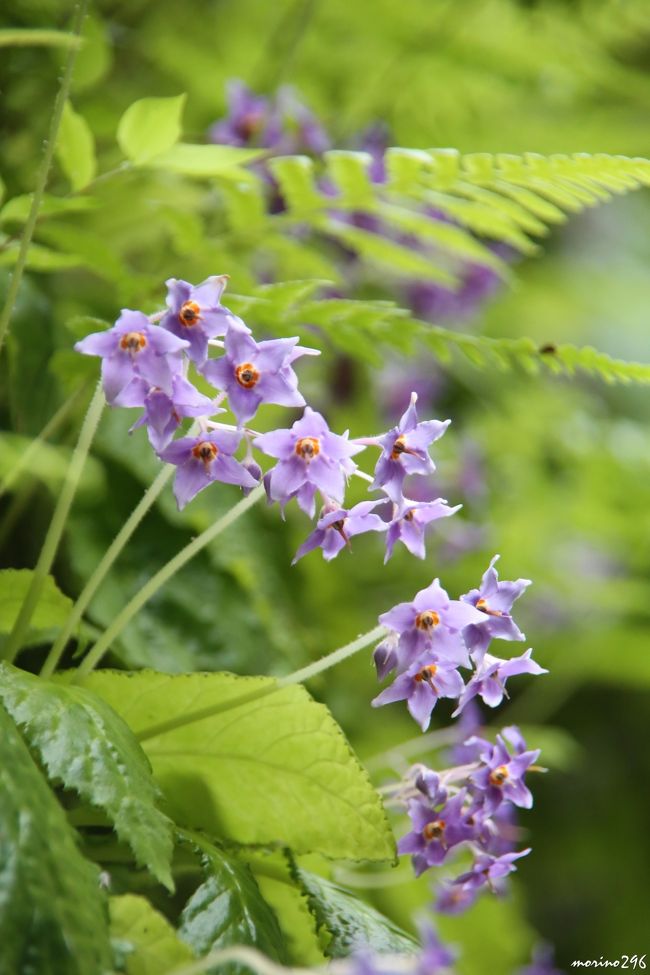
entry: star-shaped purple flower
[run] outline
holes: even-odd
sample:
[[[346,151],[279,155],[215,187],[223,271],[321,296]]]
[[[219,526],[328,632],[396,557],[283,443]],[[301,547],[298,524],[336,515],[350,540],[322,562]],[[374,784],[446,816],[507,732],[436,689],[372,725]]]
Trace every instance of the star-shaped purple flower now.
[[[238,485],[245,489],[252,489],[257,483],[248,471],[232,455],[239,445],[241,438],[239,433],[227,431],[215,431],[195,437],[186,437],[172,443],[159,453],[162,460],[177,466],[174,484],[174,493],[180,510],[200,491],[214,481]]]
[[[445,500],[441,498],[430,502],[415,502],[407,501],[401,509],[397,511],[389,525],[387,533],[385,563],[391,558],[395,543],[400,540],[411,553],[420,559],[424,559],[426,554],[424,537],[426,526],[437,519],[450,516],[460,509],[462,505],[450,507]]]
[[[413,829],[399,840],[397,848],[399,854],[412,854],[415,873],[417,877],[428,868],[442,863],[452,848],[474,836],[474,827],[468,823],[464,808],[465,791],[461,790],[438,809],[432,808],[431,804],[419,798],[410,800],[408,804],[408,811]]]
[[[244,424],[253,417],[261,403],[270,403],[288,407],[305,406],[305,400],[298,390],[298,379],[290,363],[304,354],[319,355],[317,350],[297,347],[298,338],[270,340],[257,343],[247,332],[231,329],[225,336],[225,355],[220,358],[208,360],[200,370],[212,385],[228,394],[229,404],[239,423]]]
[[[438,975],[438,973],[449,971],[456,958],[455,953],[446,946],[439,938],[436,932],[430,924],[420,924],[419,928],[423,949],[417,964],[414,975]]]
[[[75,344],[75,350],[83,354],[102,357],[102,382],[108,404],[114,405],[118,396],[135,379],[143,379],[152,386],[158,386],[171,395],[173,377],[181,372],[184,350],[188,348],[188,343],[171,334],[158,326],[152,325],[147,316],[138,311],[124,309],[114,326],[110,330],[90,334]]]
[[[424,731],[428,729],[432,712],[440,697],[459,698],[464,688],[463,680],[453,664],[441,662],[434,662],[433,657],[425,655],[416,661],[387,688],[380,693],[372,702],[372,706],[377,707],[397,701],[406,700],[408,709],[411,715]]]
[[[482,799],[485,813],[489,815],[496,810],[502,801],[509,801],[520,808],[531,808],[533,804],[533,796],[524,781],[524,776],[529,767],[535,763],[540,753],[540,749],[524,751],[517,748],[514,757],[509,751],[502,736],[497,734],[496,744],[484,750],[480,755],[482,766],[475,772],[470,775],[469,780]]]
[[[493,567],[500,556],[495,555],[484,575],[479,589],[474,589],[461,596],[461,600],[479,609],[484,615],[483,621],[477,624],[473,624],[466,629],[463,635],[469,650],[473,653],[475,659],[479,662],[493,638],[508,640],[524,640],[525,636],[519,629],[510,615],[510,611],[515,601],[532,582],[526,579],[519,579],[515,581],[499,581],[497,570]]]
[[[500,856],[494,856],[487,854],[481,854],[476,859],[471,870],[458,877],[454,882],[464,888],[476,890],[487,884],[492,889],[498,888],[498,882],[517,869],[513,862],[531,853],[531,847],[522,851],[507,853]]]
[[[150,443],[156,452],[162,451],[171,440],[183,417],[213,416],[224,411],[216,406],[215,401],[201,394],[189,381],[180,374],[173,376],[171,394],[138,378],[134,379],[116,398],[114,405],[125,407],[144,407],[144,412],[131,428],[130,432],[146,424]]]
[[[210,277],[196,287],[185,281],[172,278],[166,281],[168,291],[166,302],[168,309],[160,321],[161,326],[178,337],[188,342],[188,357],[199,367],[206,361],[209,340],[226,334],[231,327],[245,332],[249,331],[242,321],[221,304],[220,299],[228,280],[227,274]]]
[[[380,500],[361,502],[349,510],[336,506],[325,506],[317,523],[317,527],[299,548],[292,564],[317,547],[322,547],[324,560],[330,561],[348,544],[351,537],[369,531],[382,531],[386,529],[386,523],[377,515],[372,513],[373,508],[384,502]]]
[[[445,660],[457,665],[469,666],[469,658],[460,632],[467,626],[482,619],[481,611],[459,600],[451,600],[436,578],[430,586],[418,592],[412,602],[401,603],[379,617],[379,622],[399,634],[398,654],[400,667],[407,668],[424,653],[433,652],[438,660]]]
[[[498,658],[486,653],[460,697],[458,706],[453,716],[457,716],[471,699],[479,695],[488,706],[493,708],[498,706],[506,694],[505,685],[507,678],[524,673],[537,675],[549,672],[531,659],[532,649],[528,649],[525,653],[507,660]]]
[[[427,475],[433,473],[435,466],[428,452],[429,445],[441,437],[451,421],[439,421],[435,420],[418,422],[416,406],[417,394],[413,393],[410,404],[397,425],[387,433],[371,441],[382,447],[382,453],[377,464],[372,489],[383,489],[395,504],[401,504],[403,483],[407,474],[416,474]]]
[[[283,505],[295,496],[300,507],[312,518],[315,510],[315,493],[318,488],[326,501],[332,500],[342,505],[346,479],[355,469],[356,465],[350,458],[363,449],[362,445],[351,443],[346,434],[342,436],[332,433],[323,417],[307,406],[302,418],[294,423],[291,429],[281,429],[262,434],[254,440],[254,445],[267,454],[279,460],[265,478],[269,499]]]

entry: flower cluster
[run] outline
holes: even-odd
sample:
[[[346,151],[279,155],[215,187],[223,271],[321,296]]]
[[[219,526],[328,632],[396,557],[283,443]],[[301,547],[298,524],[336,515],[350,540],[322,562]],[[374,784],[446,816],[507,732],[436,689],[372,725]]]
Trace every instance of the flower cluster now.
[[[196,286],[175,278],[167,281],[166,311],[150,317],[139,311],[124,310],[112,329],[89,335],[75,346],[80,353],[101,357],[103,386],[109,405],[142,409],[132,429],[145,426],[151,445],[161,460],[176,466],[174,492],[180,509],[211,482],[220,481],[251,491],[262,480],[262,470],[254,456],[256,450],[275,462],[263,476],[268,499],[284,508],[292,499],[312,518],[320,508],[315,528],[297,552],[294,562],[318,547],[327,561],[335,557],[358,533],[381,532],[386,538],[386,560],[390,558],[398,541],[419,558],[425,557],[424,534],[428,525],[457,511],[442,498],[420,503],[404,494],[405,481],[413,475],[428,475],[436,469],[428,449],[445,431],[450,421],[418,420],[415,394],[396,427],[381,435],[355,439],[331,431],[324,417],[305,403],[293,365],[300,356],[320,354],[316,350],[299,346],[297,338],[256,341],[247,325],[220,302],[228,277],[220,274]],[[247,426],[263,404],[305,408],[302,416],[289,427],[260,433]],[[345,507],[346,482],[353,473],[367,480],[377,498]],[[359,470],[353,458],[370,446],[380,450],[373,476]],[[226,401],[236,421],[235,425],[216,420]],[[479,622],[483,617],[479,611],[464,605],[465,622]],[[198,430],[188,433],[180,428],[185,418],[194,418]],[[208,396],[194,385],[199,381],[212,392]]]

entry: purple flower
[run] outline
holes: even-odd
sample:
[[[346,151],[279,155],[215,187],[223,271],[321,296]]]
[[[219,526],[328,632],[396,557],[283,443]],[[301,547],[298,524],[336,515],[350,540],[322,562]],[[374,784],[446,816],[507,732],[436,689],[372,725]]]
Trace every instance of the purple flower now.
[[[454,883],[445,883],[441,888],[439,895],[435,904],[435,910],[444,914],[453,915],[462,913],[474,904],[479,889],[469,886],[461,886]]]
[[[451,600],[436,578],[430,586],[418,592],[412,602],[401,603],[379,617],[379,622],[399,634],[398,654],[400,667],[409,667],[422,653],[433,652],[437,659],[444,659],[451,663],[469,666],[469,657],[460,633],[467,625],[481,618],[481,613],[472,606],[457,600]]]
[[[75,350],[83,354],[102,357],[102,379],[105,395],[109,404],[114,405],[118,396],[134,379],[143,379],[152,386],[158,386],[171,395],[173,377],[181,372],[183,352],[189,344],[157,326],[152,325],[148,318],[142,312],[124,309],[113,327],[107,331],[90,334],[75,344]]]
[[[315,350],[296,347],[299,338],[271,340],[258,343],[248,333],[232,329],[225,335],[225,356],[207,361],[201,371],[213,386],[227,392],[230,408],[241,425],[253,417],[260,404],[264,402],[288,407],[305,405],[305,400],[298,390],[298,381],[290,363],[303,354],[320,354]]]
[[[540,749],[525,751],[517,750],[514,756],[509,752],[501,735],[497,735],[496,744],[481,751],[482,768],[470,775],[470,782],[482,797],[485,814],[489,815],[496,810],[502,801],[509,801],[522,808],[531,808],[533,804],[532,794],[524,782],[524,776],[529,767],[536,761],[540,753]]]
[[[488,706],[493,708],[498,706],[506,695],[505,684],[508,677],[526,673],[537,675],[549,672],[531,659],[532,649],[528,649],[524,654],[507,660],[500,659],[486,653],[464,690],[459,700],[459,705],[453,716],[457,716],[472,698],[479,695]]]
[[[451,663],[431,662],[431,658],[425,656],[420,658],[372,701],[372,706],[377,707],[397,701],[406,700],[408,709],[411,715],[424,731],[428,730],[432,711],[440,697],[458,698],[464,689],[463,681],[459,673]]]
[[[396,541],[401,541],[412,554],[419,558],[424,559],[426,554],[424,538],[426,526],[435,520],[452,515],[463,506],[449,507],[444,499],[439,499],[430,502],[406,503],[389,524],[387,535],[385,563],[391,558]]]
[[[474,834],[474,827],[468,823],[463,806],[466,793],[462,790],[446,802],[437,811],[427,802],[421,799],[410,800],[408,804],[408,813],[411,819],[413,829],[399,840],[397,849],[399,854],[409,854],[413,856],[413,866],[417,877],[429,867],[442,863],[451,849],[461,843],[472,838]]]
[[[435,420],[418,422],[416,407],[417,394],[413,393],[410,404],[397,425],[387,433],[372,440],[382,447],[382,453],[377,464],[372,489],[383,489],[395,504],[402,503],[402,485],[407,474],[418,474],[425,475],[433,473],[435,466],[428,453],[428,446],[441,437],[451,421],[439,421]]]
[[[416,775],[414,783],[417,790],[428,799],[431,805],[435,806],[446,801],[447,797],[447,791],[440,785],[440,776],[435,772],[423,765]]]
[[[553,960],[554,950],[549,944],[539,944],[533,950],[532,959],[530,964],[518,969],[515,975],[563,975],[555,966]]]
[[[172,278],[166,281],[168,292],[166,300],[168,310],[162,318],[160,323],[162,327],[180,338],[189,342],[188,355],[197,366],[201,366],[207,357],[209,339],[225,335],[230,328],[238,329],[244,332],[249,331],[243,322],[219,302],[228,280],[228,275],[211,276],[196,287],[185,281]]]
[[[318,120],[314,113],[298,99],[294,89],[290,86],[282,86],[278,91],[277,99],[278,107],[282,115],[286,136],[285,141],[281,148],[286,152],[293,154],[306,151],[316,154],[321,154],[330,148],[330,140],[324,127]]]
[[[373,660],[376,668],[378,679],[383,680],[399,663],[398,648],[399,637],[394,633],[390,633],[387,637],[382,640],[375,648],[373,652]]]
[[[299,506],[313,518],[315,507],[315,491],[319,489],[326,500],[332,499],[342,505],[345,488],[346,477],[355,470],[356,465],[350,458],[363,449],[362,445],[350,443],[346,434],[342,436],[331,433],[325,420],[320,414],[306,406],[303,417],[294,423],[291,429],[282,429],[263,434],[255,439],[254,445],[267,454],[278,459],[278,463],[265,477],[269,498],[284,505],[290,499],[296,496]]]
[[[476,660],[480,660],[493,638],[508,640],[524,640],[525,636],[519,629],[510,615],[510,611],[514,602],[532,582],[526,579],[519,579],[515,581],[499,581],[498,574],[494,566],[499,557],[495,555],[483,576],[480,588],[471,590],[460,597],[462,601],[474,606],[484,614],[484,620],[480,623],[469,626],[463,635],[468,648],[474,655]]]
[[[455,960],[455,953],[442,943],[431,925],[420,925],[420,935],[423,945],[423,950],[415,970],[415,975],[436,975],[440,972],[448,970]]]
[[[377,515],[372,513],[372,509],[383,501],[366,501],[358,504],[349,510],[336,506],[326,506],[321,513],[316,529],[299,548],[292,564],[294,564],[307,553],[318,547],[322,547],[324,560],[330,561],[348,544],[351,537],[369,531],[384,531],[387,524]]]
[[[177,466],[177,470],[174,483],[174,493],[180,510],[200,491],[214,481],[238,485],[245,489],[254,488],[257,483],[250,473],[232,455],[239,445],[241,438],[239,433],[227,431],[215,431],[195,437],[186,437],[172,443],[159,453],[160,458]]]
[[[271,105],[269,99],[255,94],[240,80],[230,80],[227,85],[227,93],[228,115],[210,128],[209,137],[212,142],[242,147],[248,146],[273,147],[279,142],[282,132],[281,120],[276,108]]]
[[[191,383],[180,375],[175,375],[172,380],[171,395],[159,387],[151,386],[143,380],[135,379],[116,397],[115,405],[125,407],[144,406],[144,413],[131,428],[130,432],[146,424],[150,443],[157,453],[162,451],[171,440],[183,417],[212,416],[225,411],[216,406],[215,401],[199,393]]]
[[[473,865],[471,870],[458,877],[454,882],[462,887],[478,890],[486,884],[493,890],[498,886],[498,882],[517,869],[514,864],[515,860],[527,855],[531,852],[531,847],[522,851],[507,853],[500,856],[493,856],[489,854],[482,854],[478,856]]]

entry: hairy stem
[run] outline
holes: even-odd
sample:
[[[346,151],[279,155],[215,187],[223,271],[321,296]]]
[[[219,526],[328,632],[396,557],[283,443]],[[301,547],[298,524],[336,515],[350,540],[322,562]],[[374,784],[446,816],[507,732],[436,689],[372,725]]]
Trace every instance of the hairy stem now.
[[[49,175],[64,108],[70,89],[73,71],[79,44],[72,43],[68,51],[62,81],[55,100],[48,138],[38,175],[29,213],[22,237],[16,265],[9,286],[4,306],[0,314],[0,350],[2,349],[16,301],[26,264],[28,253]],[[89,0],[80,0],[76,8],[70,37],[79,38]]]
[[[98,386],[89,407],[81,429],[78,441],[73,453],[55,509],[24,601],[4,649],[4,658],[12,663],[23,644],[29,625],[57,551],[93,437],[97,428],[105,403],[103,392]]]
[[[86,609],[111,567],[142,520],[172,476],[176,468],[169,463],[161,470],[127,520],[95,569],[77,600],[65,624],[52,647],[41,670],[41,676],[47,678],[52,674],[59,662],[67,643],[83,615]]]
[[[294,684],[301,683],[336,665],[385,635],[386,631],[383,626],[379,626],[314,662],[284,677],[269,683],[266,687],[249,692],[215,705],[191,711],[141,730],[136,736],[140,742],[198,721],[208,718],[267,696]]]
[[[79,680],[86,676],[99,662],[112,643],[136,614],[158,591],[170,579],[193,557],[265,495],[264,487],[260,484],[246,497],[241,500],[221,518],[205,530],[187,545],[152,577],[121,611],[95,644],[81,663],[74,680]]]

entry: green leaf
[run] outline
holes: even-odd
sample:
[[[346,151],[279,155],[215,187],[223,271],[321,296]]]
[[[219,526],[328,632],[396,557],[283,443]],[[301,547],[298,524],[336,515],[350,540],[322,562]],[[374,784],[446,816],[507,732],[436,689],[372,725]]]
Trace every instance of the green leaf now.
[[[0,707],[0,943],[2,971],[8,974],[33,972],[39,975],[104,975],[110,966],[110,952],[104,898],[100,888],[98,869],[79,854],[75,841],[75,835],[58,803],[32,759],[16,727],[4,709]]]
[[[155,806],[157,792],[146,757],[126,724],[103,700],[84,688],[44,680],[6,664],[0,664],[0,700],[24,732],[29,743],[38,753],[50,777],[77,791],[85,800],[105,811],[114,825],[119,837],[129,843],[139,863],[148,866],[157,879],[171,890],[173,886],[170,867],[173,848],[171,822]]]
[[[299,852],[317,851],[335,858],[382,860],[394,857],[394,842],[380,799],[327,708],[313,701],[301,685],[277,690],[271,678],[244,678],[224,673],[169,676],[149,671],[130,674],[102,671],[89,675],[83,683],[120,713],[142,741],[175,821],[242,844],[281,844]],[[180,722],[178,728],[142,739],[147,728],[168,720]],[[189,713],[206,708],[218,711],[201,720],[187,721]]]
[[[331,936],[325,950],[327,955],[332,958],[346,957],[353,952],[369,947],[377,953],[412,953],[418,950],[417,942],[393,923],[369,905],[336,884],[305,870],[296,867],[295,876],[307,896],[308,902],[319,928],[324,928]]]
[[[96,170],[96,162],[94,140],[91,130],[84,118],[73,109],[69,101],[66,101],[63,112],[56,147],[56,153],[62,168],[70,183],[73,191],[77,191],[85,187],[94,177]]]
[[[96,208],[98,204],[94,198],[89,196],[67,197],[59,197],[44,195],[40,204],[38,217],[40,222],[47,217],[70,213],[74,213],[86,211]],[[7,201],[0,212],[0,223],[5,224],[15,223],[23,224],[27,221],[33,198],[33,194],[22,194]]]
[[[231,176],[239,179],[248,177],[246,171],[241,169],[243,165],[260,157],[264,151],[257,149],[250,149],[228,146],[179,143],[152,158],[147,160],[152,166],[185,175],[201,178],[213,176]]]
[[[125,969],[126,975],[162,975],[192,961],[194,957],[189,947],[177,937],[177,933],[168,920],[151,906],[144,897],[132,894],[110,897],[109,904],[111,940],[126,954]]]
[[[26,265],[28,269],[43,272],[55,272],[75,268],[82,267],[85,262],[82,256],[74,254],[57,252],[41,245],[32,243],[28,249]],[[18,243],[7,246],[0,254],[0,267],[13,267],[18,261],[20,246]]]
[[[179,140],[181,132],[181,120],[186,94],[175,97],[167,98],[146,98],[138,100],[129,106],[120,119],[117,131],[117,141],[125,156],[136,165],[146,164],[158,155],[167,151]]]
[[[194,893],[182,911],[179,929],[179,936],[191,946],[196,955],[205,955],[210,951],[234,945],[245,945],[254,947],[273,960],[285,963],[288,959],[280,927],[273,911],[263,898],[251,869],[244,863],[212,847],[209,854],[204,855],[204,868],[208,878]],[[223,966],[224,975],[246,975],[248,969],[240,964]]]
[[[47,576],[41,596],[31,620],[28,642],[32,644],[45,640],[55,630],[60,628],[67,619],[72,607],[72,601],[59,590],[52,576]],[[32,580],[33,572],[27,569],[6,569],[0,571],[0,634],[5,635],[11,632]]]

